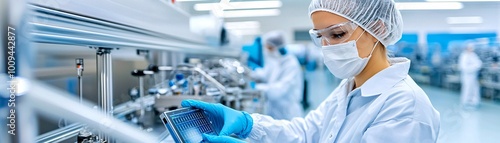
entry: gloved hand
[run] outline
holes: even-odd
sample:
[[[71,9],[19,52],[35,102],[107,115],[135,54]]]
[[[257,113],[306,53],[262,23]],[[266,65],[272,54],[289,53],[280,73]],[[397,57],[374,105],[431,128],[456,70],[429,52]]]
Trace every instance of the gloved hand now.
[[[235,110],[225,106],[221,104],[213,104],[200,101],[196,100],[185,100],[180,103],[184,107],[191,107],[200,109],[204,110],[215,125],[217,129],[220,129],[219,136],[228,136],[234,133],[241,138],[245,138],[249,135],[253,125],[253,120],[249,114],[245,112]]]
[[[203,134],[203,143],[207,142],[210,143],[245,143],[244,141],[236,139],[237,138],[233,138],[229,136],[217,136],[213,135]]]

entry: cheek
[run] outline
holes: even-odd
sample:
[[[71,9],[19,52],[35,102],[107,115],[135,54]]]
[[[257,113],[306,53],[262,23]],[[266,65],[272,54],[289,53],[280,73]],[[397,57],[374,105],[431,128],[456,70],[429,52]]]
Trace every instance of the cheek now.
[[[358,56],[362,58],[365,58],[369,56],[371,51],[372,51],[373,46],[375,46],[368,40],[370,39],[364,38],[360,38],[360,39],[357,43]]]

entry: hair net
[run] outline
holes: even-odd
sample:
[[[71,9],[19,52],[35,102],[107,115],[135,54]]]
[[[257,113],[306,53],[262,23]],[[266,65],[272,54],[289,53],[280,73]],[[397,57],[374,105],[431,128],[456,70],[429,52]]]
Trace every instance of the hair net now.
[[[274,31],[267,33],[262,37],[264,45],[266,45],[266,44],[273,47],[274,48],[279,48],[283,47],[285,42],[284,41],[283,33],[278,31]]]
[[[309,15],[317,11],[324,11],[332,13],[343,17],[349,20],[354,22],[380,41],[383,45],[388,46],[393,44],[397,42],[402,36],[403,24],[402,18],[400,12],[396,9],[394,0],[312,0],[309,7]]]

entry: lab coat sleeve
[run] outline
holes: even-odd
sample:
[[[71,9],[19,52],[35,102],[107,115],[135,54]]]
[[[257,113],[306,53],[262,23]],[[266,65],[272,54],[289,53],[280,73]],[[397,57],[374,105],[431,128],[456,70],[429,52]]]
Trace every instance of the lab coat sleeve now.
[[[465,70],[467,65],[466,64],[466,57],[464,56],[467,56],[463,53],[461,53],[459,57],[458,64],[459,71],[460,69],[461,71]]]
[[[265,68],[258,68],[254,70],[250,75],[250,77],[256,80],[261,81],[265,81],[267,73]]]
[[[257,89],[265,91],[267,96],[268,100],[280,100],[287,97],[284,97],[288,95],[293,88],[300,88],[303,81],[303,80],[301,71],[300,66],[291,64],[289,62],[289,65],[286,65],[283,70],[281,77],[277,82],[262,84],[256,86]],[[300,78],[301,80],[300,81],[295,78]]]
[[[436,138],[433,134],[432,127],[424,123],[416,121],[410,118],[404,119],[397,119],[391,120],[375,123],[365,131],[362,137],[362,143],[411,143],[409,142],[416,143],[431,143],[436,142]]]
[[[476,72],[480,70],[482,66],[482,62],[480,58],[475,54],[474,55],[474,69]]]
[[[269,116],[257,114],[252,114],[253,121],[254,119],[252,130],[249,136],[249,140],[252,142],[267,143],[276,143],[281,142],[286,143],[319,142],[320,131],[323,128],[322,123],[325,115],[328,111],[330,106],[335,106],[335,102],[333,96],[329,96],[318,108],[312,111],[303,118],[295,118],[290,121],[286,120],[276,120]]]
[[[266,60],[263,67],[262,68],[258,68],[253,71],[250,75],[250,77],[260,82],[267,82],[267,79],[269,79],[269,75],[275,70],[276,70],[277,65],[278,65],[277,61],[274,61]]]

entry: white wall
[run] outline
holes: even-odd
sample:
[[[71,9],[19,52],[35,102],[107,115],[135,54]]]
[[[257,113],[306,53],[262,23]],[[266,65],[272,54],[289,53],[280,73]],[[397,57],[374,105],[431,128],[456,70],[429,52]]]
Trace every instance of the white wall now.
[[[438,32],[450,32],[451,27],[475,27],[478,29],[472,30],[452,31],[461,33],[494,32],[500,33],[500,2],[481,2],[479,3],[464,3],[464,8],[460,10],[445,10],[423,11],[402,11],[404,23],[404,32],[413,33],[417,33],[420,35],[419,39],[421,44],[426,42],[425,36],[427,33]],[[306,0],[282,0],[284,6],[280,9],[282,14],[278,16],[268,17],[244,18],[233,18],[225,19],[226,22],[239,21],[259,21],[261,24],[261,32],[263,33],[274,30],[283,30],[286,34],[287,41],[293,42],[293,31],[296,29],[309,29],[313,27],[308,15],[308,6],[310,1]],[[483,19],[483,24],[450,25],[446,23],[446,17],[461,17],[464,16],[481,16]],[[253,41],[254,36],[244,36],[244,41],[249,42]],[[196,12],[192,10],[191,13],[195,15],[200,14],[207,14],[202,12]],[[192,7],[188,5],[187,8]]]
[[[283,31],[286,35],[286,42],[293,42],[293,33],[295,29],[308,29],[312,28],[312,24],[309,18],[308,13],[308,9],[309,1],[305,0],[298,0],[293,2],[287,1],[283,1],[283,7],[280,9],[282,13],[278,16],[263,17],[243,18],[233,18],[225,19],[226,22],[237,21],[259,21],[261,24],[261,30],[262,34],[271,31],[275,30],[279,30]],[[254,36],[244,36],[244,41],[253,42]]]
[[[500,34],[500,2],[495,3],[493,2],[487,2],[483,3],[464,3],[464,9],[458,10],[447,10],[425,11],[402,11],[403,21],[404,19],[404,32],[411,33],[415,33],[419,34],[419,43],[423,44],[427,41],[425,36],[427,33],[440,32],[470,33],[485,32],[496,32]],[[248,18],[230,19],[226,19],[226,21],[239,21],[256,20],[261,22],[261,31],[265,33],[272,30],[284,30],[287,35],[287,41],[293,41],[293,31],[296,29],[309,29],[313,27],[308,15],[308,2],[307,2],[290,4],[284,3],[284,7],[281,9],[282,13],[280,16],[270,17]],[[480,16],[484,19],[482,24],[465,24],[451,25],[446,22],[446,17],[461,17],[464,16]],[[245,37],[245,41],[252,41],[253,37]],[[286,6],[288,5],[295,6],[292,8]],[[463,30],[456,30],[459,28]]]
[[[424,44],[426,40],[425,34],[430,33],[442,32],[461,33],[467,33],[490,32],[496,32],[500,34],[500,3],[465,3],[464,9],[458,10],[451,10],[429,11],[402,11],[402,14],[404,22],[404,32],[411,33],[419,33],[419,43]],[[462,17],[465,16],[479,16],[483,18],[483,23],[479,24],[458,24],[453,25],[447,24],[446,19],[448,17]],[[457,30],[458,28],[463,30]]]
[[[497,41],[500,41],[500,3],[497,3],[497,13],[496,11],[497,18],[496,16],[497,22]]]

